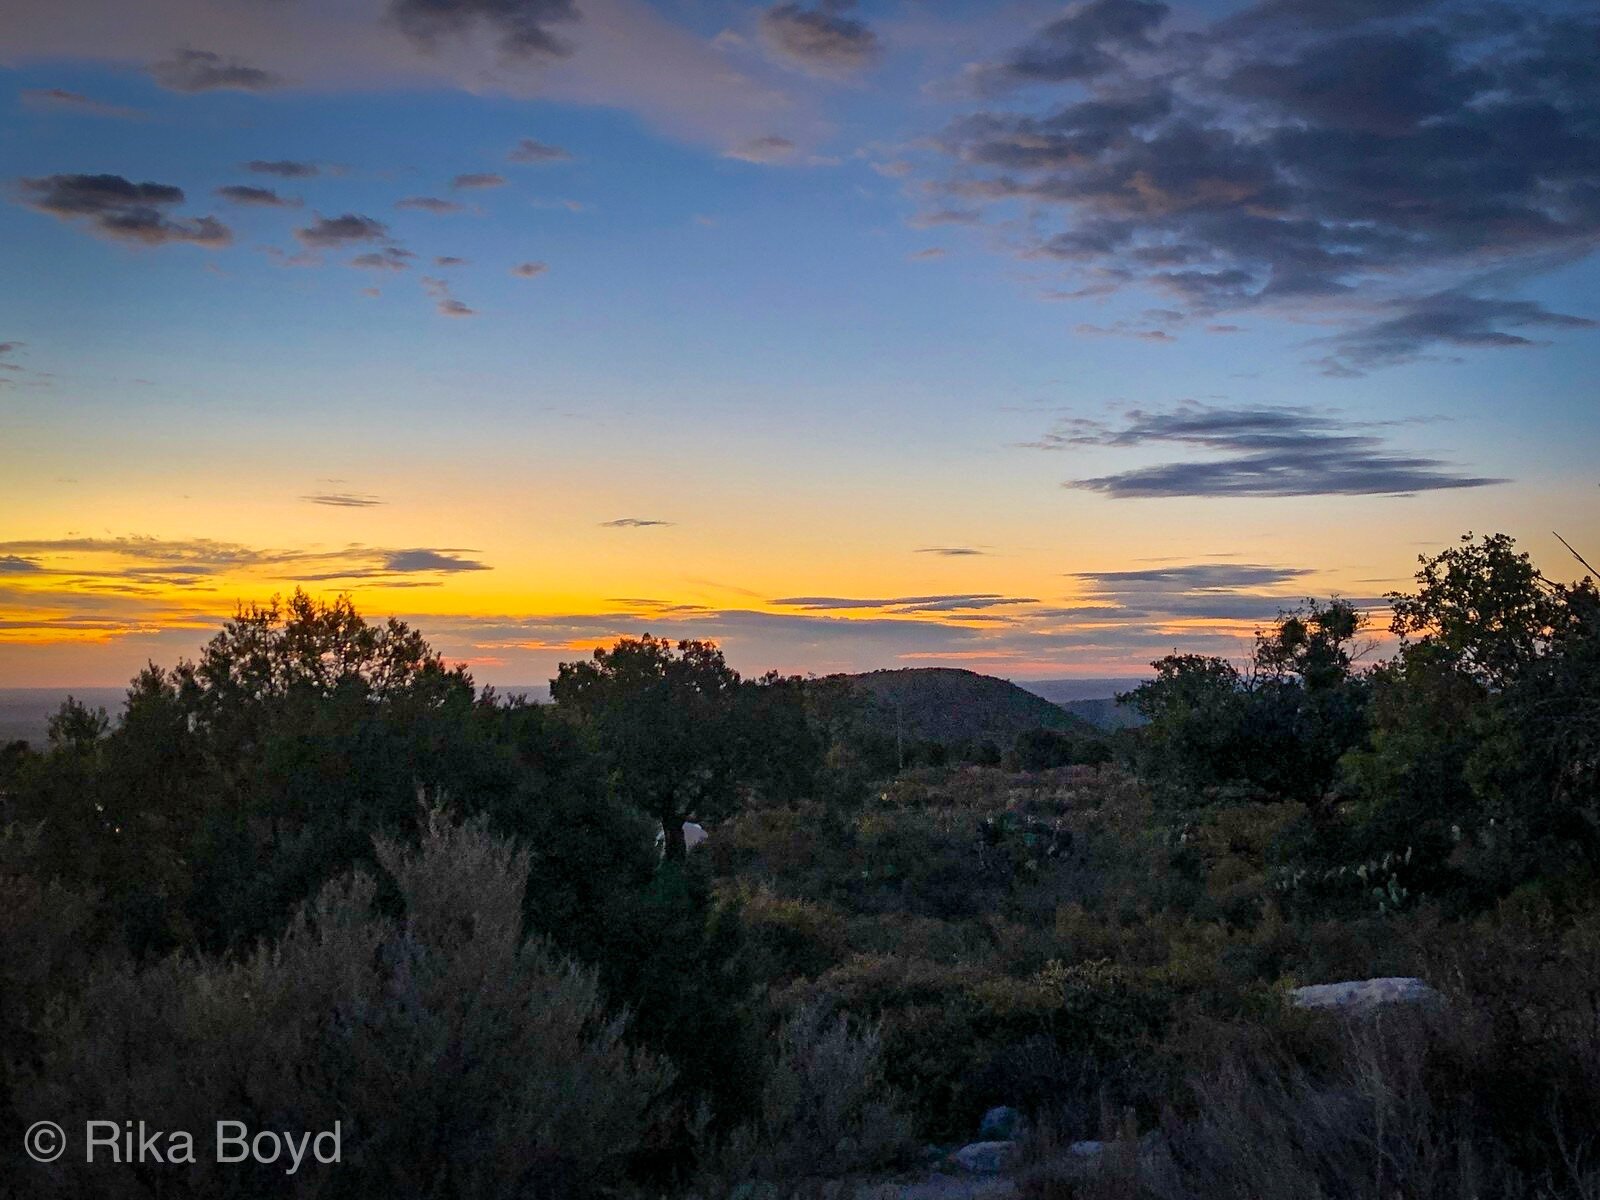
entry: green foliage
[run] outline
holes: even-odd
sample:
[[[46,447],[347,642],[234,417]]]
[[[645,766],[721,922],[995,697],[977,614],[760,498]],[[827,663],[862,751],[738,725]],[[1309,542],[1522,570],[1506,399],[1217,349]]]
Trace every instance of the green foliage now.
[[[1102,737],[1047,729],[1036,729],[1019,734],[1015,741],[1009,760],[1018,771],[1039,771],[1074,765],[1098,765],[1111,761],[1112,753],[1110,743]]]
[[[1454,668],[1488,688],[1501,689],[1542,652],[1559,617],[1556,599],[1526,553],[1515,552],[1513,538],[1503,534],[1488,535],[1475,544],[1470,533],[1461,536],[1459,545],[1431,557],[1419,556],[1416,594],[1390,593],[1394,614],[1391,630],[1413,645],[1428,649]]]
[[[892,1166],[908,1157],[911,1146],[911,1125],[898,1094],[884,1079],[882,1038],[872,1025],[853,1030],[847,1018],[833,1015],[826,1003],[814,1002],[802,1006],[780,1024],[775,1041],[776,1051],[753,1116],[735,1129],[719,1152],[712,1174],[723,1183],[759,1180],[790,1186],[801,1179],[838,1177]]]
[[[1253,663],[1258,672],[1275,680],[1297,679],[1308,692],[1319,692],[1338,687],[1349,678],[1353,661],[1350,645],[1363,624],[1361,612],[1348,602],[1335,598],[1319,608],[1313,601],[1301,608],[1281,614],[1271,631],[1258,631]]]
[[[218,1163],[201,1147],[195,1165],[162,1175],[166,1195],[263,1197],[271,1195],[481,1197],[596,1195],[618,1180],[645,1133],[672,1073],[661,1061],[627,1047],[624,1018],[607,1014],[596,977],[522,935],[522,895],[529,859],[489,834],[483,821],[456,826],[435,811],[418,849],[380,840],[375,853],[401,904],[395,919],[374,912],[378,882],[362,870],[329,884],[297,912],[281,938],[236,961],[174,956],[145,966],[107,964],[90,973],[77,999],[43,1023],[39,1070],[19,1089],[18,1111],[23,1121],[47,1117],[74,1129],[87,1119],[136,1114],[154,1128],[191,1131],[205,1139],[218,1118],[242,1120],[253,1129],[320,1131],[342,1126],[340,1165],[306,1164],[292,1177],[279,1167]],[[30,1176],[29,1195],[96,1196],[146,1195],[143,1170],[95,1168],[69,1156],[55,1170]]]
[[[639,639],[622,638],[611,649],[595,649],[592,661],[564,662],[549,687],[558,710],[572,715],[591,733],[608,769],[613,793],[657,819],[665,835],[667,858],[682,861],[685,851],[681,824],[690,817],[711,818],[727,814],[736,802],[741,750],[740,678],[711,642],[681,641],[676,645],[646,635]]]
[[[1007,681],[955,668],[917,668],[879,671],[843,677],[853,688],[872,699],[868,718],[889,737],[900,735],[909,742],[935,742],[950,746],[965,744],[975,747],[986,741],[999,746],[1012,744],[1018,734],[1034,728],[1082,729],[1085,724],[1050,702]]]
[[[846,918],[835,909],[805,899],[780,896],[768,888],[745,888],[738,893],[739,908],[752,954],[756,977],[778,987],[797,979],[815,977],[843,960],[849,950],[849,935]]]
[[[40,828],[12,824],[0,826],[0,998],[0,1118],[0,1134],[15,1146],[28,1124],[14,1108],[20,1082],[40,1071],[48,1044],[41,1032],[47,1013],[76,993],[96,949],[89,930],[94,901],[45,876],[40,855]]]
[[[1126,697],[1150,724],[1140,734],[1139,768],[1166,789],[1174,805],[1193,804],[1210,789],[1250,789],[1315,805],[1327,804],[1336,780],[1340,757],[1360,744],[1365,735],[1365,681],[1352,675],[1352,642],[1361,628],[1361,614],[1347,602],[1335,598],[1322,605],[1312,601],[1282,614],[1270,630],[1259,630],[1248,676],[1223,659],[1178,653],[1153,663],[1158,675]]]
[[[1423,561],[1416,595],[1394,597],[1398,654],[1358,671],[1360,617],[1346,601],[1308,602],[1259,632],[1249,664],[1174,653],[1130,699],[1149,725],[1116,736],[1117,768],[1102,737],[1033,719],[995,742],[960,704],[1014,696],[964,672],[900,672],[864,677],[950,699],[962,735],[925,740],[849,679],[739,678],[710,644],[630,640],[562,669],[551,707],[505,702],[444,665],[417,633],[304,598],[240,613],[193,663],[140,673],[118,724],[79,704],[62,710],[44,751],[7,750],[0,775],[9,828],[0,838],[0,1039],[7,1048],[2,1134],[39,1112],[148,1111],[203,1126],[218,1112],[298,1128],[341,1117],[359,1166],[321,1194],[564,1195],[640,1186],[780,1191],[794,1179],[889,1167],[908,1135],[966,1141],[985,1107],[1012,1103],[1087,1137],[1123,1104],[1144,1129],[1160,1114],[1183,1160],[1156,1195],[1445,1195],[1470,1183],[1486,1194],[1592,1197],[1600,1178],[1572,1135],[1600,1119],[1596,888],[1600,875],[1600,591],[1544,581],[1506,537],[1492,537]],[[1451,1035],[1434,1028],[1387,1058],[1337,1041],[1282,1001],[1293,984],[1408,973],[1453,986]],[[281,1179],[195,1175],[171,1184],[171,1194],[273,1194]],[[652,836],[692,815],[713,826],[702,852],[658,860]],[[438,811],[419,844],[418,796]]]
[[[1473,542],[1469,534],[1460,545],[1422,562],[1416,595],[1396,595],[1394,630],[1405,638],[1400,653],[1372,673],[1371,745],[1346,760],[1346,774],[1359,818],[1351,840],[1361,854],[1402,845],[1415,847],[1414,889],[1445,898],[1456,906],[1479,907],[1529,879],[1600,870],[1600,640],[1600,596],[1590,580],[1568,586],[1549,584],[1503,534]]]
[[[719,1128],[725,1128],[753,1103],[760,1086],[761,1060],[757,984],[737,904],[720,902],[713,895],[706,865],[697,855],[684,863],[664,862],[641,893],[631,899],[598,957],[602,981],[608,994],[633,1010],[632,1035],[638,1042],[671,1059],[680,1070],[672,1097],[680,1123],[691,1119],[704,1101],[710,1100]],[[667,1142],[650,1169],[669,1173],[687,1170],[690,1146]]]

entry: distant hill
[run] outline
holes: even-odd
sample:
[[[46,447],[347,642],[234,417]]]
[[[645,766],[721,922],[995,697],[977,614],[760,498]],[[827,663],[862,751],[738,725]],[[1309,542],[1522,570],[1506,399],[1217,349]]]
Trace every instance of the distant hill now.
[[[1144,677],[1103,677],[1099,678],[1074,678],[1035,680],[1016,680],[1017,685],[1054,703],[1061,704],[1084,700],[1110,699],[1121,693],[1128,692],[1148,680]]]
[[[1008,681],[962,669],[942,668],[914,668],[841,676],[859,690],[871,696],[876,705],[879,725],[892,732],[898,718],[907,739],[946,743],[991,741],[1000,748],[1009,747],[1020,733],[1042,727],[1066,731],[1088,732],[1085,722],[1055,704]]]
[[[0,745],[16,740],[26,740],[36,748],[45,746],[48,721],[70,696],[91,708],[104,708],[114,724],[124,706],[128,688],[122,687],[39,688],[0,688]]]
[[[1108,732],[1120,729],[1137,728],[1147,723],[1146,719],[1129,705],[1120,704],[1112,697],[1062,702],[1060,706],[1069,713],[1086,721],[1100,730]]]
[[[1138,727],[1146,721],[1129,706],[1116,703],[1115,696],[1132,690],[1146,680],[1139,678],[1096,678],[1091,679],[1027,680],[1018,681],[1019,686],[1061,706],[1065,710],[1104,731]]]

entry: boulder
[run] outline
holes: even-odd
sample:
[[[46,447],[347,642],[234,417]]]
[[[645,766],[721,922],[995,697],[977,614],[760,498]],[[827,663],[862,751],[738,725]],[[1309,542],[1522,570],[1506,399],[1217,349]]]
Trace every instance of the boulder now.
[[[1020,1155],[1018,1143],[1007,1140],[974,1142],[957,1150],[951,1156],[954,1162],[969,1172],[981,1174],[997,1173],[1008,1169],[1018,1163]]]
[[[682,827],[686,850],[691,851],[706,841],[709,835],[700,824],[693,822],[683,822]],[[655,842],[658,852],[665,852],[665,831],[658,831],[655,838]]]
[[[1021,1132],[1023,1121],[1022,1115],[1016,1108],[1008,1106],[998,1106],[985,1111],[980,1124],[979,1137],[983,1140],[1015,1140]]]
[[[1420,979],[1409,977],[1384,977],[1365,980],[1340,982],[1305,986],[1293,989],[1290,994],[1291,1001],[1296,1007],[1315,1010],[1331,1010],[1352,1016],[1363,1017],[1395,1005],[1431,1007],[1443,1004],[1441,994]]]

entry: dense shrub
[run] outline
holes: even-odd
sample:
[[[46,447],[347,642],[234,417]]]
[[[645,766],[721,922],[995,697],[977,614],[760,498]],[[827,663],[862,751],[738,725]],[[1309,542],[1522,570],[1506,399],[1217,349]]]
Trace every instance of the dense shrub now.
[[[132,1169],[66,1155],[54,1167],[33,1169],[29,1195],[142,1196],[157,1171],[163,1195],[260,1197],[270,1195],[480,1197],[574,1196],[595,1193],[620,1179],[672,1074],[660,1060],[627,1047],[624,1018],[607,1014],[594,973],[570,964],[522,934],[522,895],[529,859],[474,825],[454,826],[435,813],[418,850],[381,840],[376,853],[404,908],[398,919],[375,914],[376,880],[361,870],[328,885],[296,914],[282,937],[235,962],[173,956],[147,966],[109,965],[89,975],[78,998],[44,1025],[39,1071],[20,1088],[17,1110],[25,1122],[46,1116],[74,1132],[88,1119],[143,1120],[152,1128],[193,1132],[196,1164]],[[208,1141],[218,1119],[242,1120],[253,1130],[327,1131],[341,1124],[340,1164],[307,1163],[290,1176],[283,1165],[217,1164]]]
[[[755,1116],[735,1129],[718,1155],[712,1175],[725,1183],[747,1180],[779,1181],[790,1185],[805,1178],[834,1177],[890,1166],[906,1158],[911,1147],[911,1126],[898,1093],[885,1081],[882,1044],[877,1030],[870,1025],[854,1029],[845,1017],[833,1015],[827,1003],[810,1002],[785,1019],[777,1032],[775,1057],[768,1071]]]

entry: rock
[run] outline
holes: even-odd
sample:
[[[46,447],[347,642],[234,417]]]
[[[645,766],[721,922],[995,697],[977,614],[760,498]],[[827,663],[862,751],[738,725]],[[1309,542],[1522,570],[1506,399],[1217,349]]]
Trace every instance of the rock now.
[[[1020,1133],[1023,1121],[1021,1113],[1015,1108],[1007,1106],[993,1107],[985,1112],[980,1123],[979,1135],[982,1140],[1015,1140]]]
[[[709,839],[709,835],[700,824],[693,822],[683,822],[682,827],[686,851],[691,851]],[[658,831],[655,840],[657,851],[664,853],[665,849],[665,831]]]
[[[1017,1143],[1007,1140],[974,1142],[955,1151],[952,1156],[953,1161],[969,1172],[991,1174],[1006,1170],[1015,1164],[1020,1157]]]
[[[1290,994],[1292,1003],[1298,1008],[1318,1010],[1333,1010],[1353,1016],[1363,1017],[1393,1005],[1430,1006],[1442,1005],[1442,997],[1437,991],[1419,979],[1410,977],[1386,977],[1359,981],[1351,981],[1305,986],[1293,989]]]

